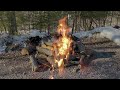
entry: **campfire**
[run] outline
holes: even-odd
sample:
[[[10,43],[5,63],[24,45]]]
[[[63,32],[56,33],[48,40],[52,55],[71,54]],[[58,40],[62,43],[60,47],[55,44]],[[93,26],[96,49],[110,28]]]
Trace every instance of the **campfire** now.
[[[42,37],[40,40],[39,37],[32,37],[34,38],[30,39],[30,45],[28,45],[28,48],[23,48],[21,52],[24,55],[28,55],[32,64],[32,71],[39,71],[39,64],[41,64],[45,66],[49,67],[51,72],[50,79],[54,79],[54,69],[57,68],[58,68],[59,76],[64,75],[65,71],[64,68],[70,65],[75,65],[75,64],[79,66],[80,65],[79,69],[85,66],[89,65],[89,64],[91,60],[91,56],[93,56],[93,53],[91,49],[85,48],[85,47],[81,41],[82,40],[76,37],[71,34],[70,27],[68,27],[67,22],[67,17],[65,17],[61,19],[60,18],[58,27],[56,31],[57,31],[53,38],[55,40],[49,40],[43,39],[42,41]],[[38,62],[37,58],[40,58],[39,63]],[[47,62],[47,63],[45,62],[46,60]],[[34,41],[37,40],[39,41]],[[35,38],[39,38],[37,39]],[[32,42],[33,41],[35,42]]]
[[[59,20],[59,24],[58,27],[57,32],[59,36],[58,39],[57,37],[53,44],[53,49],[52,50],[54,58],[54,62],[57,63],[59,69],[59,73],[61,76],[64,71],[64,69],[65,59],[66,61],[67,62],[69,55],[72,50],[72,46],[71,48],[72,44],[72,39],[70,34],[68,33],[70,33],[70,29],[67,25],[66,21],[67,17],[62,18],[64,19]]]

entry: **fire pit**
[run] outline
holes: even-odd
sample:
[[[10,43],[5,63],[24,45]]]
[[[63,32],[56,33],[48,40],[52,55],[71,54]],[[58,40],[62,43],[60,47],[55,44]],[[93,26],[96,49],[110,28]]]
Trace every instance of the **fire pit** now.
[[[85,47],[79,38],[76,37],[71,34],[70,29],[67,24],[66,22],[67,18],[68,17],[64,17],[64,18],[59,20],[59,24],[57,29],[57,33],[53,36],[54,40],[50,40],[47,42],[43,42],[45,41],[40,42],[40,44],[36,46],[36,52],[31,54],[28,52],[27,51],[27,55],[29,55],[30,60],[32,64],[32,71],[38,71],[39,67],[39,65],[40,64],[42,64],[44,65],[50,68],[51,72],[51,76],[53,73],[55,68],[58,68],[59,74],[59,75],[63,75],[64,73],[64,68],[71,65],[76,64],[76,65],[80,65],[79,69],[81,69],[86,66],[88,66],[91,60],[90,58],[93,56],[93,51],[90,49],[85,48]],[[36,58],[36,57],[41,58],[47,61],[50,64],[45,64],[45,63],[43,64],[43,63],[42,60],[39,60],[39,63],[38,62]],[[53,79],[52,75],[50,78]],[[21,51],[24,52],[24,50]],[[30,51],[29,49],[28,51]]]

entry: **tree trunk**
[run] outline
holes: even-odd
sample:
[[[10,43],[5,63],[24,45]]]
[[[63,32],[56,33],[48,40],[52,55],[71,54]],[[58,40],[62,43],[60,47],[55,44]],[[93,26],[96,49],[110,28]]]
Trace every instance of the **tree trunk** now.
[[[103,25],[105,28],[106,24],[107,16],[103,21]]]
[[[112,18],[111,16],[110,25],[111,27],[112,22]]]
[[[83,19],[83,26],[84,30],[86,30],[85,27],[85,19]]]
[[[47,27],[48,31],[48,35],[50,35],[50,24],[48,24],[48,29]]]
[[[99,17],[98,22],[100,28],[100,23],[101,19]]]
[[[7,30],[2,17],[0,18],[1,20],[1,22],[3,26],[5,33]]]
[[[15,35],[17,32],[17,27],[16,20],[15,11],[8,11],[7,15],[8,23],[9,21],[9,26],[8,30],[10,35]]]
[[[72,30],[72,35],[74,32],[74,28],[75,18],[73,21]]]
[[[95,24],[97,28],[98,26],[98,25],[92,17],[92,20]]]
[[[31,22],[30,11],[28,11],[28,17],[29,19],[28,28],[29,32],[31,28],[30,27]]]
[[[111,13],[111,18],[109,26],[110,25],[111,26],[113,18],[113,10]]]
[[[116,20],[116,25],[118,25],[118,17],[116,18],[117,22]]]
[[[92,27],[92,24],[93,22],[91,18],[90,20],[89,29],[88,27],[89,31]]]
[[[77,32],[77,16],[75,16],[75,32]]]
[[[84,21],[85,32],[87,30],[87,26],[86,19]]]

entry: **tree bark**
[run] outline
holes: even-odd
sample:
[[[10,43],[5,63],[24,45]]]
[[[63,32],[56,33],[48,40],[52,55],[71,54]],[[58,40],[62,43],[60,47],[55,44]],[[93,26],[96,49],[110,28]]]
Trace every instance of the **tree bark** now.
[[[72,35],[74,33],[74,29],[75,19],[73,20],[72,31]]]
[[[6,26],[5,27],[4,21],[2,17],[0,17],[1,21],[2,24],[5,32],[7,31]]]
[[[92,23],[93,23],[92,19],[90,19],[90,24],[88,29],[90,30],[92,27]]]
[[[16,20],[15,11],[9,11],[7,14],[7,16],[9,24],[9,29],[8,30],[10,35],[15,35],[17,32],[17,27]]]
[[[117,19],[116,24],[117,26],[118,24],[118,20],[119,18],[117,16],[116,21]]]

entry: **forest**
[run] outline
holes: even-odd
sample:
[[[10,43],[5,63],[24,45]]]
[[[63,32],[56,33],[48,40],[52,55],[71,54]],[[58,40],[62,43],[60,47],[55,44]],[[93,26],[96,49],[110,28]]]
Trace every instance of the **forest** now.
[[[58,23],[58,21],[59,19],[65,17],[63,16],[68,16],[68,25],[72,28],[72,32],[77,32],[81,30],[85,30],[86,31],[91,30],[97,27],[111,26],[118,25],[119,25],[120,13],[120,11],[0,11],[0,31],[3,32],[8,32],[10,34],[15,35],[20,33],[18,32],[22,30],[27,31],[32,29],[36,29],[41,31],[40,32],[44,31],[50,33],[54,32],[54,30],[56,30]]]
[[[0,11],[0,79],[120,79],[120,11]]]

